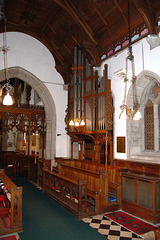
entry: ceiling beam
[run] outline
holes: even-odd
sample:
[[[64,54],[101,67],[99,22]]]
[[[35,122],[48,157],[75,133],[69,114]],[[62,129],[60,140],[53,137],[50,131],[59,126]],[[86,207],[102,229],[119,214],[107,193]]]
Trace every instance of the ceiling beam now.
[[[111,44],[115,41],[123,36],[128,33],[128,28],[126,27],[122,27],[124,28],[120,30],[114,34],[112,34],[112,38],[108,38],[101,43],[100,46],[102,49],[105,48]],[[136,18],[136,19],[133,23],[132,21],[131,29],[133,29],[137,26],[142,23],[142,17],[138,17],[140,18]]]
[[[79,24],[86,33],[92,42],[95,44],[97,43],[94,37],[94,33],[93,32],[87,23],[79,17],[76,11],[76,7],[73,6],[73,4],[71,4],[69,0],[51,0],[54,2],[58,4],[65,9],[76,23]]]
[[[110,36],[111,36],[111,32],[109,28],[108,24],[98,9],[97,2],[94,0],[93,0],[95,5],[95,8],[94,9],[97,13],[102,21],[106,27],[108,31]]]
[[[123,18],[126,25],[128,25],[128,22],[125,16],[123,11],[122,10],[122,9],[117,1],[118,0],[113,0],[115,4],[119,10]]]
[[[150,34],[154,34],[156,31],[155,26],[156,28],[155,23],[155,17],[153,12],[152,7],[149,0],[132,0],[135,6],[139,12],[142,16],[146,24]]]

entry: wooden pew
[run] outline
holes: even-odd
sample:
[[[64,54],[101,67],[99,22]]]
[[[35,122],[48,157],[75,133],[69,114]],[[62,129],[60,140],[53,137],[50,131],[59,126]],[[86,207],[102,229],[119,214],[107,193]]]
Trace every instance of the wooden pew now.
[[[2,228],[0,231],[1,235],[7,234],[15,232],[19,232],[22,231],[22,187],[17,187],[11,180],[4,172],[4,169],[1,169],[0,172],[0,178],[2,181],[5,187],[5,195],[7,196],[9,203],[9,212],[8,216],[10,228],[3,230]]]
[[[79,218],[85,217],[86,215],[87,197],[86,199],[87,194],[86,189],[86,181],[76,181],[69,179],[66,177],[58,176],[58,174],[54,172],[52,172],[46,169],[44,169],[43,174],[43,191],[59,203],[65,207],[69,210]]]
[[[12,172],[10,170],[11,168],[13,173],[12,173],[13,177],[20,176],[27,176],[28,172],[28,156],[19,152],[5,152],[3,156],[4,166],[5,170],[6,168],[6,174],[8,170],[8,172]]]
[[[82,169],[87,171],[90,172],[95,173],[99,173],[99,172],[104,170],[105,172],[105,165],[103,164],[101,164],[89,161],[72,160],[70,160],[68,158],[68,160],[60,158],[62,159],[59,161],[58,162],[58,168],[61,164],[65,164],[65,165],[74,167],[78,169],[82,170]]]
[[[112,168],[111,165],[106,172],[105,169],[105,165],[101,164],[99,164],[87,161],[82,161],[76,160],[74,161],[62,160],[62,158],[58,165],[58,172],[59,176],[63,176],[68,178],[69,179],[77,181],[80,180],[86,180],[87,182],[87,200],[88,206],[87,211],[91,212],[92,213],[99,213],[104,212],[109,210],[109,206],[111,210],[113,210],[120,207],[121,199],[119,178],[119,174],[117,166]],[[112,202],[113,203],[108,202],[108,189],[112,189],[114,191],[115,195],[114,194],[116,200],[118,201]]]
[[[119,167],[112,166],[108,166],[108,192],[109,196],[114,197],[117,199],[117,203],[121,206],[121,199],[122,201],[121,192],[122,183],[121,178],[121,169],[117,168]]]
[[[42,159],[38,158],[37,161],[38,161],[38,165],[37,178],[37,182],[40,187],[43,187],[43,169],[47,169],[50,170],[51,168],[51,160]]]

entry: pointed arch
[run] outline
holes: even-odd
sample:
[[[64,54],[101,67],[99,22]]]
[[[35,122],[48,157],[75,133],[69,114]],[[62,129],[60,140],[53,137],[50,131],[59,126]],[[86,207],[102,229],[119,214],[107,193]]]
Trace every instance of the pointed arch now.
[[[149,101],[153,103],[155,109],[155,107],[159,101],[160,98],[159,95],[155,98],[153,93],[152,92],[152,88],[153,90],[157,83],[158,88],[160,85],[160,76],[153,72],[146,70],[142,71],[137,77],[136,88],[137,86],[137,95],[138,101],[140,104],[140,111],[142,115],[142,119],[139,121],[135,121],[128,119],[127,120],[127,147],[128,145],[127,153],[127,157],[130,158],[134,158],[132,157],[137,156],[140,158],[147,158],[149,154],[151,154],[150,159],[154,158],[154,162],[156,159],[156,153],[157,155],[159,151],[158,148],[159,141],[158,130],[157,117],[155,118],[156,114],[154,117],[154,124],[156,124],[156,128],[153,129],[156,141],[155,142],[154,147],[154,151],[150,153],[146,151],[145,142],[145,108],[148,102]],[[132,86],[130,86],[127,97],[127,101],[126,102],[127,106],[131,106],[132,102]],[[156,98],[157,102],[155,100]]]
[[[20,67],[10,67],[12,68],[8,68],[8,74],[9,78],[18,78],[22,80],[32,87],[38,94],[40,97],[43,103],[45,111],[46,121],[46,160],[51,160],[52,165],[54,162],[56,150],[56,110],[54,101],[49,91],[43,82],[31,73],[24,69]],[[4,81],[5,79],[4,72],[2,69],[0,72],[0,81]]]
[[[149,89],[155,85],[156,82],[159,86],[160,84],[160,76],[153,72],[147,70],[143,70],[137,77],[136,86],[138,102],[140,103],[141,108],[143,108],[146,102],[146,98],[149,94]],[[131,106],[132,104],[132,85],[131,85],[128,92],[126,104],[128,105],[126,106]]]

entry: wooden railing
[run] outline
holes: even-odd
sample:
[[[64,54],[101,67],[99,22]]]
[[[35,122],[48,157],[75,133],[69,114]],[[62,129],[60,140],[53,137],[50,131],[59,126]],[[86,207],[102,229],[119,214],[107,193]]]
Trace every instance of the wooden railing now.
[[[43,185],[43,169],[51,170],[51,160],[42,159],[38,159],[38,163],[37,178],[37,182],[40,187],[44,186]]]
[[[10,226],[9,228],[10,232],[17,232],[22,231],[22,187],[17,187],[6,174],[5,174],[3,169],[1,169],[0,172],[0,178],[2,181],[5,187],[5,194],[7,197],[9,203],[8,208],[8,217],[10,221]]]
[[[43,191],[46,193],[55,200],[69,210],[79,218],[86,216],[86,212],[87,208],[86,209],[87,204],[87,200],[86,195],[87,197],[86,186],[86,181],[77,181],[71,180],[65,177],[60,177],[55,173],[48,170],[44,170],[43,173]]]

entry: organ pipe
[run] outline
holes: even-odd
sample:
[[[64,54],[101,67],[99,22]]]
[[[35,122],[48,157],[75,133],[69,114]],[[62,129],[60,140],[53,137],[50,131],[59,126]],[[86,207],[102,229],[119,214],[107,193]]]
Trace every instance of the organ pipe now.
[[[74,82],[72,90],[73,90],[72,96],[73,94],[74,119],[85,119],[86,123],[86,131],[95,130],[93,131],[99,130],[103,131],[106,127],[106,91],[108,87],[110,80],[107,79],[105,71],[104,71],[102,76],[98,78],[98,72],[94,72],[93,64],[90,64],[87,58],[85,58],[80,49],[76,46],[74,49],[74,64],[72,70],[73,70]]]

